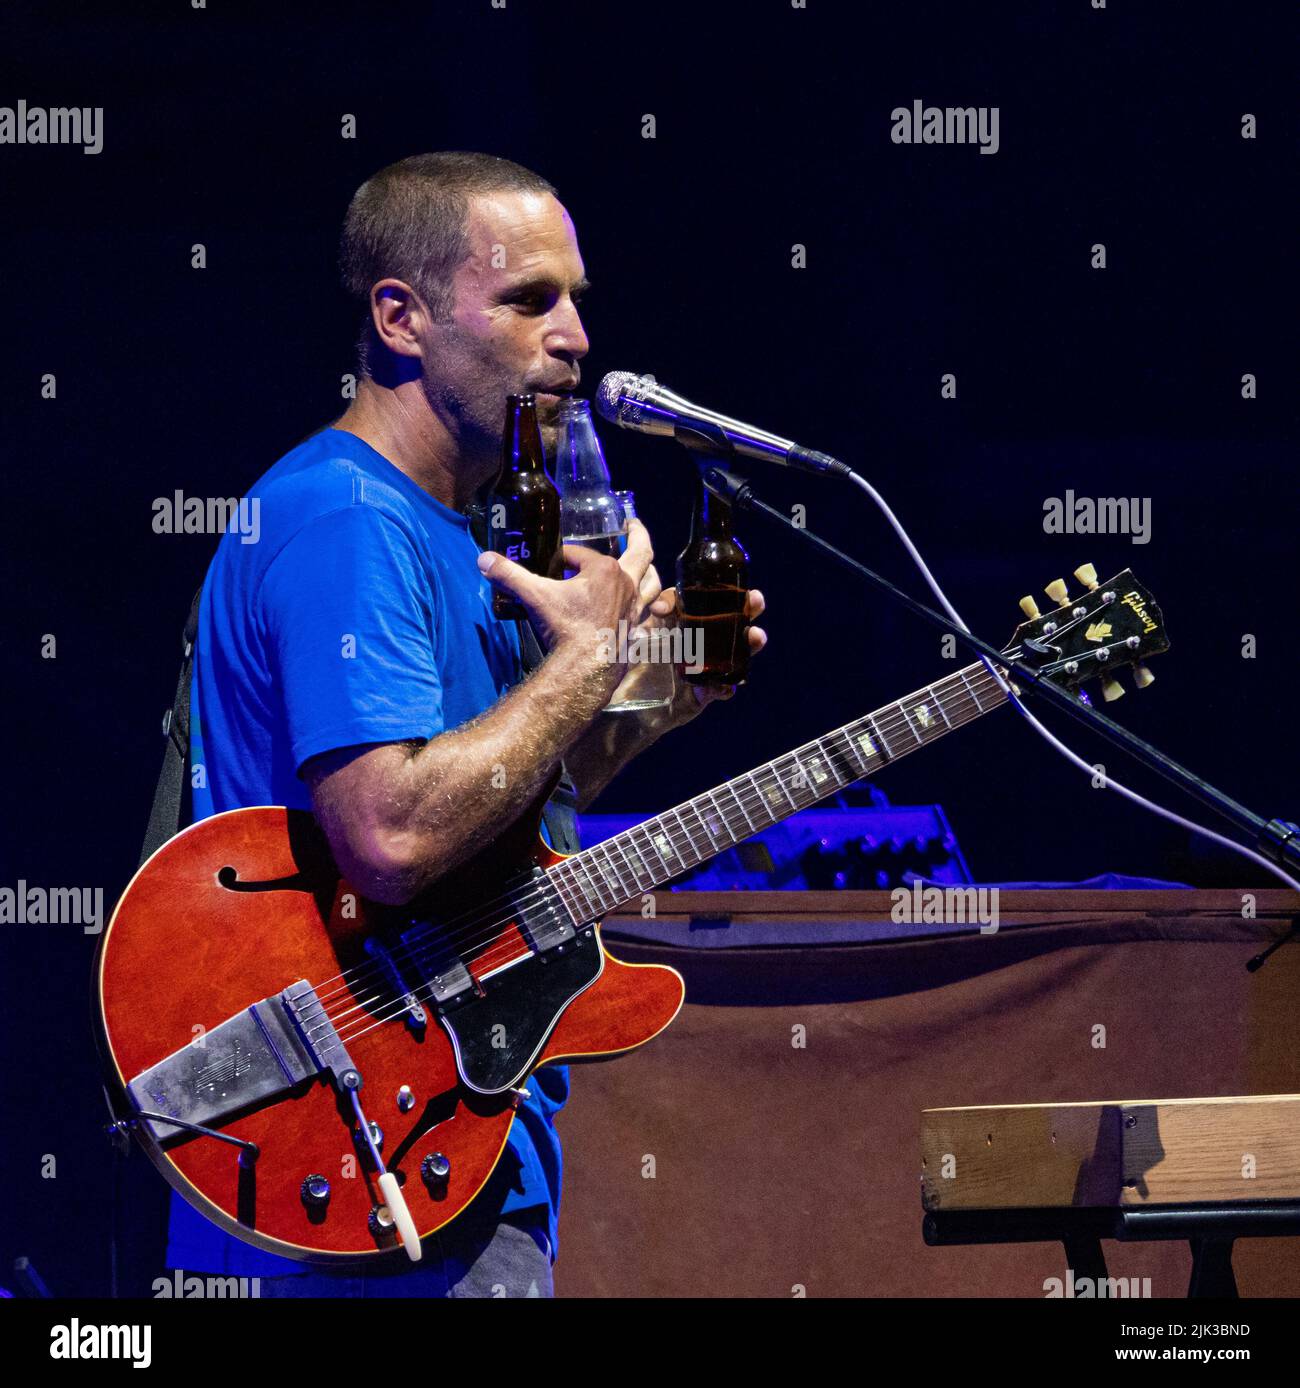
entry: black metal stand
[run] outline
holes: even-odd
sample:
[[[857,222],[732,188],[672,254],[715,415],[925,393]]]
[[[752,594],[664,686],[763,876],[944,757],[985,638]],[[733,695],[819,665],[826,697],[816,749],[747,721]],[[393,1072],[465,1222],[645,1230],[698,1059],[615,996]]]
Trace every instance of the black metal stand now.
[[[1067,1269],[1078,1278],[1090,1278],[1095,1285],[1108,1277],[1101,1239],[1125,1242],[1187,1239],[1192,1253],[1192,1268],[1187,1297],[1197,1299],[1238,1297],[1232,1265],[1233,1241],[1246,1237],[1280,1237],[1300,1234],[1300,1201],[1260,1201],[1254,1202],[1127,1207],[962,1210],[932,1212],[923,1217],[923,1241],[931,1247],[1057,1241],[1064,1246]]]
[[[115,1300],[120,1296],[121,1252],[123,1237],[123,1188],[126,1164],[131,1150],[130,1132],[144,1121],[164,1122],[179,1129],[211,1138],[238,1148],[240,1198],[246,1200],[254,1166],[260,1153],[257,1144],[210,1128],[162,1114],[143,1110],[130,1113],[120,1113],[107,1086],[101,1087],[111,1120],[103,1129],[113,1151],[110,1167],[109,1294]]]
[[[733,457],[728,441],[719,429],[677,426],[676,439],[694,455],[707,486],[739,509],[763,514],[813,544],[928,623],[953,636],[966,647],[1009,671],[1024,691],[1046,699],[1219,813],[1254,842],[1259,851],[1281,865],[1300,872],[1300,825],[1278,819],[1267,821],[1073,694],[953,623],[948,617],[913,598],[891,582],[757,497],[749,481],[722,465]]]
[[[115,1120],[112,1124],[106,1125],[106,1133],[112,1137],[116,1131],[125,1132],[128,1128],[137,1126],[143,1121],[162,1122],[185,1131],[207,1137],[240,1148],[239,1160],[244,1164],[250,1164],[256,1161],[260,1154],[260,1150],[256,1143],[227,1134],[210,1127],[163,1114],[139,1109],[136,1113]]]

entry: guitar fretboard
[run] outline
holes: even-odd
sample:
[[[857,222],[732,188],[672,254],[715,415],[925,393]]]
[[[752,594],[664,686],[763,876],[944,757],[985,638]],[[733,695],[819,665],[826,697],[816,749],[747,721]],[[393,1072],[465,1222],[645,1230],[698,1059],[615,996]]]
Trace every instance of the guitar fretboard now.
[[[825,735],[554,865],[548,871],[576,924],[595,921],[620,906],[767,827],[777,823],[1001,705],[1007,698],[1002,688],[982,663],[977,663]]]

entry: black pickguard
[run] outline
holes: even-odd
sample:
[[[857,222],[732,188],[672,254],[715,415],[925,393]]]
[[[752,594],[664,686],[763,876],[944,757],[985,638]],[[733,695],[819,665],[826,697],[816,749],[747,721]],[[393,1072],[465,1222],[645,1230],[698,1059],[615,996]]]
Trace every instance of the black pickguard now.
[[[484,995],[457,1002],[439,1017],[455,1046],[461,1077],[470,1087],[491,1094],[520,1084],[533,1058],[570,1001],[601,974],[603,957],[594,928],[581,929],[572,941],[527,960],[482,983]]]

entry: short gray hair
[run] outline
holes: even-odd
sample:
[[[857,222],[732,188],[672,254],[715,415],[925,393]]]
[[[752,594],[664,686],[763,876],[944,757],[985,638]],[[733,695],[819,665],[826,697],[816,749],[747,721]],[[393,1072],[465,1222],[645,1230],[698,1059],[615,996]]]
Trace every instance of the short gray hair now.
[[[344,287],[364,312],[357,352],[363,374],[369,374],[374,342],[369,304],[371,287],[381,279],[392,277],[408,282],[423,298],[437,321],[447,321],[453,309],[453,275],[469,254],[466,220],[470,197],[502,191],[557,193],[544,177],[510,160],[476,152],[448,151],[412,156],[381,169],[357,189],[345,216],[340,245],[340,266]]]

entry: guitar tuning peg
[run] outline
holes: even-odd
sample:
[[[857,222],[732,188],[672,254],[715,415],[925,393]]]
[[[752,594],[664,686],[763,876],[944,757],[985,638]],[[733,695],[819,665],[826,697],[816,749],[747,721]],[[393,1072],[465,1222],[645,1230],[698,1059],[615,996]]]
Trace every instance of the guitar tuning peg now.
[[[1075,577],[1089,590],[1095,590],[1098,586],[1097,572],[1095,566],[1089,563],[1085,563],[1074,570]]]
[[[1154,682],[1155,676],[1146,666],[1140,664],[1134,667],[1133,675],[1135,684],[1139,688],[1143,688],[1147,687]]]
[[[1036,603],[1033,597],[1028,595],[1021,598],[1019,602],[1019,606],[1026,617],[1031,620],[1035,620],[1039,618],[1040,612]]]
[[[1044,591],[1056,606],[1064,606],[1069,600],[1068,591],[1064,580],[1059,578],[1047,585]]]
[[[1115,678],[1107,678],[1102,681],[1101,686],[1103,697],[1106,702],[1113,702],[1122,697],[1126,693],[1123,687]]]

